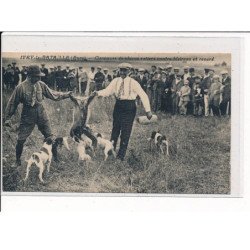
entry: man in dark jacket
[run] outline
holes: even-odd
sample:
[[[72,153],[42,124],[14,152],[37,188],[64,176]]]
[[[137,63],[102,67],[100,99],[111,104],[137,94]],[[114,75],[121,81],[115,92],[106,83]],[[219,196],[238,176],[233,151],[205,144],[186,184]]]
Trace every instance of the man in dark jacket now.
[[[14,89],[14,71],[11,65],[12,64],[8,64],[8,66],[4,74],[4,81],[6,85],[6,88],[9,89]]]
[[[12,68],[14,72],[14,75],[13,86],[11,87],[16,88],[14,87],[18,85],[16,84],[18,84],[20,80],[20,76],[18,75],[20,75],[20,71],[18,67],[16,67],[16,62],[13,62],[12,64]]]
[[[23,82],[18,85],[13,92],[9,100],[6,108],[5,117],[5,126],[10,126],[10,119],[14,114],[19,104],[19,103],[23,103],[23,107],[19,129],[18,138],[16,146],[16,165],[17,167],[21,165],[21,157],[23,149],[23,146],[26,140],[32,132],[36,124],[39,130],[45,138],[52,137],[52,133],[48,117],[46,113],[45,109],[43,105],[43,98],[45,97],[55,101],[58,101],[69,97],[71,92],[65,93],[55,92],[48,87],[45,83],[41,81],[41,77],[44,76],[37,65],[31,65],[28,69],[27,79]]]
[[[21,81],[22,81],[26,80],[27,76],[27,67],[26,66],[22,66],[21,75]]]
[[[232,114],[231,113],[231,79],[229,75],[228,76],[228,71],[225,70],[221,72],[222,78],[222,96],[222,100],[220,104],[220,107],[221,115],[226,115],[227,113],[227,108],[228,110],[228,115]]]
[[[102,89],[103,89],[103,83],[105,79],[105,77],[103,73],[101,71],[102,67],[98,66],[97,68],[97,72],[94,77],[96,90],[98,91]]]
[[[43,63],[41,64],[42,68],[41,66],[41,72],[45,75],[41,77],[41,81],[42,81],[47,84],[48,84],[48,70],[49,69],[45,68],[45,64]]]
[[[139,68],[138,70],[139,74],[137,75],[136,80],[141,86],[144,91],[146,92],[147,86],[147,79],[145,75],[144,74],[145,70],[143,68]]]

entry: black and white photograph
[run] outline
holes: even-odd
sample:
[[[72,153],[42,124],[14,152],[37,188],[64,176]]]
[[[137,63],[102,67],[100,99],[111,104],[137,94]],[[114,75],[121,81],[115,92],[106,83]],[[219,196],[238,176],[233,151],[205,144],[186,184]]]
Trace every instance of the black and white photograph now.
[[[231,86],[240,83],[232,81],[232,72],[236,71],[232,65],[232,53],[220,52],[192,52],[192,46],[188,52],[152,52],[100,51],[86,50],[77,52],[52,50],[42,52],[18,51],[2,51],[2,110],[3,114],[2,137],[2,156],[3,192],[20,194],[27,193],[103,194],[162,195],[232,195],[232,176],[231,145],[232,99]]]

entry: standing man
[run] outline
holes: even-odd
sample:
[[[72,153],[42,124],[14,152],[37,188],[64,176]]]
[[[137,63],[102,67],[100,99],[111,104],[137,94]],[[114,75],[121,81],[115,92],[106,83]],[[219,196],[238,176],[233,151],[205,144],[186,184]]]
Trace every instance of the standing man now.
[[[138,71],[139,73],[137,77],[136,78],[137,81],[141,86],[146,93],[147,85],[147,79],[145,75],[144,74],[145,70],[143,68],[139,68]]]
[[[64,73],[61,69],[61,67],[59,64],[57,67],[57,70],[55,74],[56,80],[56,86],[58,91],[63,91],[63,87],[64,83],[63,80],[64,82]]]
[[[82,66],[80,66],[79,69],[78,73],[79,83],[79,91],[81,95],[85,95],[85,94],[87,87],[88,79],[88,75],[86,71],[84,70]]]
[[[118,66],[120,74],[120,77],[114,78],[107,88],[96,92],[98,96],[106,97],[114,94],[116,98],[116,102],[113,113],[113,127],[111,137],[111,141],[114,141],[114,148],[116,148],[117,142],[120,135],[120,148],[118,153],[117,158],[123,161],[125,156],[129,141],[133,125],[133,123],[136,113],[136,97],[139,96],[141,100],[147,115],[148,119],[151,119],[152,117],[149,100],[147,94],[143,90],[140,85],[137,81],[128,76],[129,70],[132,66],[127,63],[123,63]]]
[[[6,108],[5,119],[5,125],[10,127],[10,120],[12,116],[15,112],[19,104],[19,103],[23,103],[23,107],[19,129],[18,138],[16,146],[16,166],[21,166],[21,157],[23,149],[23,146],[26,140],[32,132],[36,124],[39,130],[45,138],[51,137],[52,133],[48,117],[46,113],[45,109],[43,105],[43,97],[45,97],[55,101],[58,101],[69,97],[71,92],[65,93],[55,92],[50,89],[45,83],[41,81],[41,77],[45,75],[41,71],[37,65],[31,65],[28,69],[27,79],[23,82],[18,85],[13,92],[9,100]]]
[[[223,116],[227,114],[227,108],[228,110],[228,115],[230,115],[231,111],[231,78],[228,74],[228,72],[227,70],[223,70],[221,73],[222,77],[222,91],[221,89],[222,95],[222,99],[220,105],[221,115],[223,115]]]
[[[41,77],[41,81],[42,81],[47,84],[48,84],[48,70],[49,69],[45,68],[45,64],[43,62],[41,65],[41,72],[45,75]]]
[[[187,80],[190,76],[189,71],[189,66],[186,66],[182,69],[184,70],[184,74],[182,76],[183,81]]]
[[[191,88],[190,100],[187,105],[187,114],[189,115],[193,114],[194,107],[193,102],[193,92],[194,88],[193,88],[195,84],[194,85],[195,81],[195,69],[193,68],[189,68],[189,72],[190,76],[188,79],[189,83],[190,90]]]
[[[183,85],[183,79],[181,79],[181,75],[179,75],[177,74],[176,78],[173,80],[171,88],[172,110],[172,115],[175,115],[179,113],[178,105],[180,100],[180,90]]]
[[[21,75],[21,81],[22,81],[26,80],[27,76],[27,67],[26,66],[22,66]]]
[[[52,89],[56,89],[55,86],[55,74],[54,67],[50,67],[50,71],[48,75],[48,86]]]
[[[67,63],[66,67],[67,68],[63,70],[64,81],[63,82],[63,89],[64,91],[68,91],[70,88],[70,81],[69,77],[68,77],[71,71],[70,68],[70,67]]]
[[[105,79],[103,84],[103,88],[105,88],[109,85],[112,80],[112,78],[110,74],[109,75],[108,70],[109,69],[105,68],[104,68],[103,72],[104,70],[104,75]]]
[[[20,71],[18,67],[16,67],[16,62],[12,62],[12,68],[14,72],[14,78],[13,85],[13,89],[17,86],[20,80],[20,76],[18,75],[20,75]]]
[[[8,64],[8,66],[5,72],[4,77],[7,90],[8,89],[13,89],[15,88],[14,83],[14,71],[11,65],[12,64]]]
[[[184,86],[181,87],[180,92],[180,100],[179,104],[180,114],[182,115],[186,115],[187,113],[187,106],[190,101],[191,88],[189,86],[189,81],[187,80],[185,81],[184,82]]]
[[[218,75],[214,75],[213,78],[213,82],[209,90],[209,103],[213,112],[213,115],[216,116],[220,116],[220,108],[219,110],[220,100],[221,88],[222,86],[220,82],[219,81],[219,77]]]
[[[95,90],[95,79],[94,81],[95,73],[95,67],[92,66],[90,72],[88,73],[88,77],[89,81],[88,79],[87,91],[86,89],[87,94],[91,95],[90,94]]]
[[[105,77],[103,73],[101,72],[102,68],[103,67],[99,66],[97,68],[97,72],[94,77],[95,83],[95,90],[99,91],[99,90],[103,89],[103,83],[105,79]]]

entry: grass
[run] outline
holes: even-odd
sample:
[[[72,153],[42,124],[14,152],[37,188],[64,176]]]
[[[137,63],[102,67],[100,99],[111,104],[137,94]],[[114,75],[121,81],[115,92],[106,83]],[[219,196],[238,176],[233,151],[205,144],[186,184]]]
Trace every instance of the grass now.
[[[61,161],[58,165],[52,161],[51,172],[44,175],[45,185],[40,184],[37,175],[37,169],[32,168],[28,183],[18,182],[14,190],[25,192],[69,192],[92,193],[141,193],[182,194],[230,194],[230,118],[203,117],[199,118],[192,117],[170,116],[158,113],[160,120],[157,124],[142,125],[135,122],[127,153],[126,161],[121,163],[111,158],[106,162],[103,161],[103,153],[98,151],[97,156],[93,158],[93,163],[77,165],[76,145],[70,140],[70,152],[63,148],[59,152]],[[112,126],[112,114],[114,101],[111,97],[103,99],[95,99],[91,105],[90,127],[96,132],[101,132],[106,138],[110,137]],[[68,99],[57,103],[46,99],[45,106],[49,115],[54,134],[68,136],[72,121],[72,104]],[[21,106],[13,119],[13,129],[3,128],[3,174],[6,175],[11,166],[15,161],[16,128],[19,121]],[[178,146],[177,154],[168,157],[149,150],[147,139],[153,130],[159,130],[167,136],[172,146]],[[22,159],[27,159],[35,151],[39,150],[42,144],[42,135],[36,128],[26,142]],[[5,177],[3,184],[4,191],[12,191],[11,186],[15,180]],[[20,172],[23,179],[26,168],[24,161]],[[3,108],[9,95],[5,93],[3,97]],[[136,115],[143,114],[143,109],[139,107]]]

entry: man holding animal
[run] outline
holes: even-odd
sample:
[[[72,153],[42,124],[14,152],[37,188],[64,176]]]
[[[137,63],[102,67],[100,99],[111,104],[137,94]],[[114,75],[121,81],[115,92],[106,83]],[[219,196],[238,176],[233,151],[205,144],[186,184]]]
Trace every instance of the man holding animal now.
[[[38,65],[29,66],[27,73],[27,79],[23,82],[17,85],[11,96],[9,100],[6,108],[5,119],[5,125],[10,127],[10,119],[14,114],[20,102],[23,106],[18,136],[16,147],[16,166],[21,166],[21,157],[24,143],[33,130],[36,125],[45,138],[52,137],[52,133],[48,117],[44,108],[43,104],[42,104],[44,97],[48,98],[54,101],[62,100],[70,97],[71,92],[62,93],[51,90],[45,83],[41,81],[41,77],[44,76],[40,69]]]
[[[111,137],[111,139],[114,143],[114,149],[116,146],[119,136],[121,140],[120,144],[120,148],[118,153],[117,158],[123,161],[125,156],[129,141],[132,129],[133,123],[136,113],[136,97],[139,96],[146,112],[147,118],[151,120],[152,116],[149,100],[147,95],[137,81],[128,76],[129,70],[132,66],[127,63],[123,63],[118,66],[120,75],[120,77],[113,79],[106,89],[95,92],[97,96],[105,97],[114,94],[116,98],[116,102],[113,113],[113,127]]]

